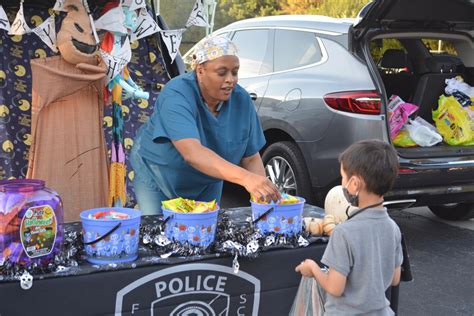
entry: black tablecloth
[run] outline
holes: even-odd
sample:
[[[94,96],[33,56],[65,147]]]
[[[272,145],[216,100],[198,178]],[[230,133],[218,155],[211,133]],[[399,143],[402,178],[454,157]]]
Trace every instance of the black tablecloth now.
[[[201,256],[160,258],[144,247],[140,249],[139,259],[132,263],[115,265],[95,266],[85,263],[60,273],[34,276],[33,287],[28,290],[21,289],[19,281],[0,280],[0,315],[123,315],[127,314],[140,315],[185,315],[193,309],[196,313],[188,315],[288,315],[292,303],[300,280],[300,275],[294,272],[294,267],[304,259],[309,258],[319,261],[325,249],[326,243],[316,242],[306,247],[290,249],[276,249],[263,252],[255,259],[239,258],[240,270],[235,274],[232,268],[232,257],[222,254],[212,254]],[[230,209],[236,219],[243,220],[249,213],[248,208]],[[321,215],[321,209],[306,205],[305,214]],[[70,225],[81,227],[77,222]],[[143,220],[153,221],[152,217]]]

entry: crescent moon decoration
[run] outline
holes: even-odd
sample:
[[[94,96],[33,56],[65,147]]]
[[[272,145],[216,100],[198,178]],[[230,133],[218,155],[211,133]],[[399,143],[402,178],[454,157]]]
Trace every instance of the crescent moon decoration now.
[[[124,141],[125,148],[129,150],[130,149],[132,148],[134,143],[133,140],[134,139],[129,138],[125,138]]]
[[[31,107],[30,102],[28,100],[24,99],[20,99],[18,102],[18,103],[20,110],[24,111],[28,111]]]
[[[132,51],[134,49],[137,49],[139,47],[139,43],[140,42],[136,41],[132,43],[131,44]]]
[[[0,110],[0,123],[5,124],[7,124],[11,122],[10,109],[5,105],[1,105]]]
[[[152,90],[154,93],[158,93],[161,92],[164,86],[164,84],[159,83],[155,83],[157,84],[152,85]]]
[[[26,70],[24,66],[20,65],[16,65],[14,68],[15,72],[14,70],[15,75],[19,76],[17,77],[22,77],[26,74]]]
[[[3,142],[2,147],[3,151],[8,153],[12,153],[14,151],[14,147],[13,143],[9,140],[7,140]]]
[[[124,105],[122,105],[122,111],[124,115],[127,114],[129,114],[130,111],[128,106]]]
[[[43,58],[47,57],[47,55],[44,49],[38,48],[40,49],[35,50],[35,57],[38,58]]]
[[[139,109],[140,108],[144,109],[148,108],[149,102],[148,104],[148,100],[142,99],[141,98],[138,102]]]
[[[154,63],[156,59],[156,55],[152,52],[149,53],[150,62],[153,63]]]
[[[31,134],[25,134],[23,137],[24,141],[23,139],[24,144],[28,145],[26,146],[31,146],[32,142],[32,138]]]
[[[0,117],[6,117],[8,116],[10,111],[8,107],[5,105],[0,105]]]
[[[43,19],[39,16],[37,15],[35,15],[30,18],[31,23],[36,27],[42,24],[43,23]]]
[[[2,88],[6,87],[7,80],[6,79],[6,73],[2,70],[0,70],[0,88]]]
[[[128,177],[130,181],[133,181],[134,177],[134,171],[130,171],[128,174]]]
[[[15,36],[10,36],[10,37],[12,41],[17,43],[22,41],[22,37],[24,36],[20,35],[13,35]]]
[[[104,125],[106,125],[108,127],[112,127],[112,117],[110,116],[105,116],[103,119]]]

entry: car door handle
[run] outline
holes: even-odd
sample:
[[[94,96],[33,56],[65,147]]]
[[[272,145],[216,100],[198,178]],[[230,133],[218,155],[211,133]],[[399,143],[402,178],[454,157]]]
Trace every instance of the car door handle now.
[[[249,93],[250,96],[253,101],[256,101],[257,99],[257,94],[252,92],[253,93]]]

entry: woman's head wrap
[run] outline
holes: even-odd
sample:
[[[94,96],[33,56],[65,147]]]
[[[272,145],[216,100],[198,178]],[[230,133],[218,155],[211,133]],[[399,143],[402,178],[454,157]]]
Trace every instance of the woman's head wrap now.
[[[192,64],[194,68],[199,64],[216,59],[220,57],[229,55],[233,56],[237,56],[237,49],[234,43],[228,38],[224,36],[208,36],[198,43],[193,54],[192,59]]]

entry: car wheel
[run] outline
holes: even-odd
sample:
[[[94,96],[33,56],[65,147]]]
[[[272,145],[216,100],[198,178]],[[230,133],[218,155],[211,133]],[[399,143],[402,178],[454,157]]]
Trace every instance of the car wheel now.
[[[277,186],[280,191],[292,195],[304,197],[308,203],[312,203],[312,188],[305,162],[299,149],[295,143],[287,141],[282,142],[278,142],[271,145],[266,149],[262,157],[267,177]]]
[[[437,216],[443,219],[448,220],[466,220],[474,217],[474,204],[464,203],[455,203],[451,204],[448,204],[432,206],[429,206],[430,210]]]

